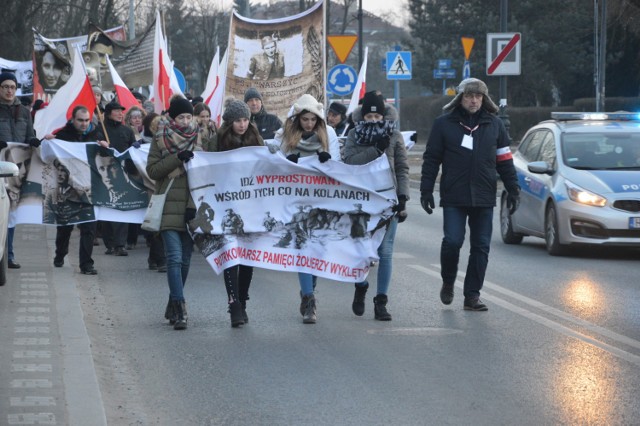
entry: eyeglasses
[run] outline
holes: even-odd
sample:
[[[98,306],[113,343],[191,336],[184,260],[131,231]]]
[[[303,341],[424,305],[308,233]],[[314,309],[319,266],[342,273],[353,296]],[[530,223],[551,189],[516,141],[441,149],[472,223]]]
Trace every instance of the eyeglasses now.
[[[17,86],[13,85],[1,85],[0,87],[5,90],[17,90]]]

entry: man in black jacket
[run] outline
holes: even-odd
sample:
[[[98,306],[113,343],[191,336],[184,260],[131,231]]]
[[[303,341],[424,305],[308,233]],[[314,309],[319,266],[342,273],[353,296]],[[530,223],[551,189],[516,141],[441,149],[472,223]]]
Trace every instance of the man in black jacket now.
[[[106,105],[105,110],[105,126],[110,146],[121,153],[127,150],[136,141],[134,132],[131,128],[123,124],[124,114],[125,108],[117,102],[113,101]],[[112,254],[116,256],[127,256],[128,252],[124,248],[126,241],[128,230],[128,224],[126,223],[104,221],[102,231],[105,246],[107,247],[105,254]]]
[[[28,144],[35,148],[39,146],[40,142],[35,136],[31,115],[28,109],[22,105],[20,101],[16,96],[18,85],[17,80],[14,74],[3,70],[0,74],[0,150],[7,147],[7,142],[16,142]],[[21,267],[19,263],[15,261],[13,249],[13,242],[15,226],[8,227],[7,238],[7,246],[8,267],[12,269],[17,269]]]
[[[104,136],[100,130],[92,124],[89,110],[83,106],[76,106],[72,112],[72,118],[62,129],[55,133],[55,138],[66,141],[86,143],[87,142],[98,142],[104,144]],[[92,257],[93,247],[93,243],[96,232],[96,222],[92,221],[79,224],[80,236],[79,258],[81,273],[88,275],[93,275],[97,274]],[[64,258],[68,252],[70,238],[74,225],[57,226],[56,243],[56,252],[53,263],[55,267],[62,267],[64,264]]]
[[[443,282],[440,294],[441,301],[446,305],[452,303],[460,250],[464,242],[467,219],[470,230],[470,253],[464,284],[464,310],[487,311],[487,307],[479,298],[487,266],[492,231],[493,209],[496,204],[496,193],[497,189],[496,170],[500,176],[508,192],[507,204],[511,214],[517,209],[519,202],[519,186],[509,146],[509,137],[503,123],[496,115],[498,109],[489,96],[486,83],[474,78],[462,80],[457,89],[458,95],[443,108],[445,114],[437,118],[433,126],[423,158],[421,188],[421,205],[429,215],[435,207],[433,192],[440,165],[442,169],[440,181],[440,205],[443,209],[443,222],[444,236],[441,247],[441,274]]]
[[[262,96],[258,90],[254,88],[248,88],[244,95],[244,101],[249,107],[251,114],[250,120],[257,128],[261,137],[265,140],[274,138],[275,132],[282,127],[282,121],[275,115],[267,113],[264,107]]]

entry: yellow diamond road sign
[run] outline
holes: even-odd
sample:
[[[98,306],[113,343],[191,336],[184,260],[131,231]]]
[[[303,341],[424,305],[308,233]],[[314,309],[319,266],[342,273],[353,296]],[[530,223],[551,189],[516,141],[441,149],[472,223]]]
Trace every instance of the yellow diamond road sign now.
[[[331,46],[335,53],[340,63],[344,63],[346,60],[356,42],[358,37],[355,35],[327,35],[327,40]]]

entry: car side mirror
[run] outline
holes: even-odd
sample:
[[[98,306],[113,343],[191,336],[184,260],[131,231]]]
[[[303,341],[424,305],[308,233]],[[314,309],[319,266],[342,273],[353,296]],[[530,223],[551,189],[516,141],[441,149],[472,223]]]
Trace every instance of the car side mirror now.
[[[545,161],[534,161],[536,162],[531,162],[527,164],[527,166],[528,170],[532,173],[541,174],[547,174],[552,175],[554,172],[553,168]]]
[[[11,177],[18,176],[19,174],[19,170],[16,164],[15,164],[11,162],[0,161],[0,177]]]

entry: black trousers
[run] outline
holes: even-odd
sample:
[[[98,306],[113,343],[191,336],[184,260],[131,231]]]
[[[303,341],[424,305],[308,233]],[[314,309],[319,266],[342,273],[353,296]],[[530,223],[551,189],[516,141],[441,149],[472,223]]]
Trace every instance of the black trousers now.
[[[88,222],[77,225],[80,230],[79,261],[81,269],[86,269],[94,264],[92,257],[93,247],[93,243],[96,232],[96,222]],[[74,228],[74,225],[66,225],[64,226],[58,226],[56,236],[56,250],[55,259],[61,261],[68,253],[69,245],[71,234]]]
[[[105,246],[109,249],[114,249],[119,247],[124,248],[126,242],[128,231],[128,224],[126,223],[103,221],[102,224],[102,234]]]

